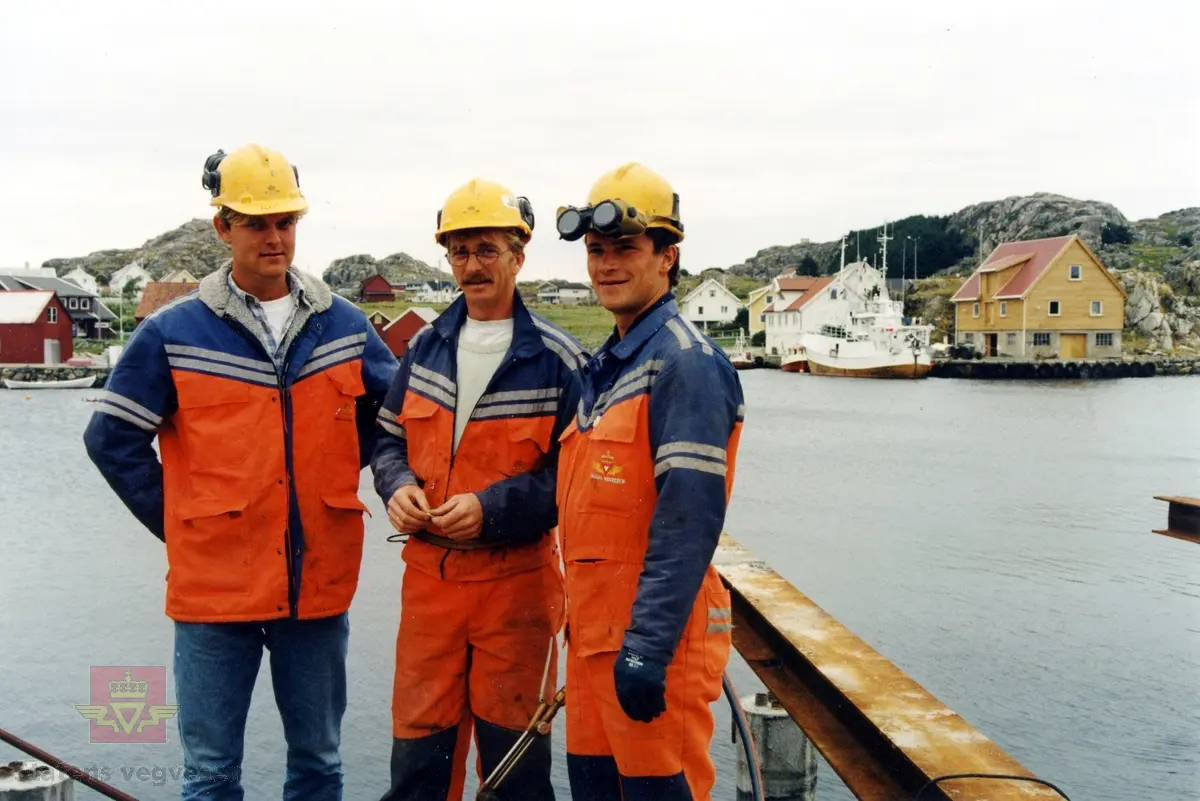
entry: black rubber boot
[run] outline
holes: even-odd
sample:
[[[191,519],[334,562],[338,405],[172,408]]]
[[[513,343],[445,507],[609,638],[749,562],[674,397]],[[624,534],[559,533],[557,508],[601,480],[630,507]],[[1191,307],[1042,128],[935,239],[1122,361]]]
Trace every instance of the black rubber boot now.
[[[431,736],[414,739],[393,739],[390,764],[391,786],[379,801],[428,801],[445,799],[449,791],[458,727],[455,726]]]
[[[575,755],[567,753],[567,765],[572,801],[621,801],[620,777],[615,760],[612,756],[589,756]]]
[[[535,738],[523,755],[491,797],[497,801],[554,801],[555,797],[550,776],[551,759],[550,736]],[[488,777],[524,732],[504,728],[475,717],[477,743],[484,780]]]

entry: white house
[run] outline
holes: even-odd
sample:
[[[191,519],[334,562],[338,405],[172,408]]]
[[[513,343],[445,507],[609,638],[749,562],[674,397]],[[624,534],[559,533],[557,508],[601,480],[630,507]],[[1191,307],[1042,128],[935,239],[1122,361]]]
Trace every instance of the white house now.
[[[139,298],[145,284],[153,280],[148,271],[143,267],[139,261],[135,260],[115,272],[109,280],[109,292],[115,295],[121,295],[127,283],[136,283]]]
[[[679,304],[682,315],[691,322],[706,325],[712,323],[730,323],[734,321],[738,311],[743,305],[740,299],[715,278],[708,278],[686,295]]]
[[[99,290],[98,283],[94,276],[78,266],[60,277],[71,282],[94,295],[99,295]]]
[[[406,281],[406,289],[411,295],[411,299],[421,303],[437,304],[442,303],[451,303],[462,292],[453,281],[428,279],[420,282],[414,281]]]
[[[539,303],[570,305],[576,305],[590,302],[593,296],[591,287],[586,284],[561,280],[551,280],[538,285],[536,298]]]
[[[818,329],[827,322],[844,319],[848,313],[850,299],[871,297],[887,293],[886,284],[881,271],[864,261],[845,265],[840,273],[819,278],[803,277],[776,279],[780,288],[779,297],[764,311],[766,354],[783,356],[793,352],[802,344],[804,334]]]
[[[192,274],[188,270],[181,268],[170,273],[160,279],[160,283],[199,283],[199,279]]]

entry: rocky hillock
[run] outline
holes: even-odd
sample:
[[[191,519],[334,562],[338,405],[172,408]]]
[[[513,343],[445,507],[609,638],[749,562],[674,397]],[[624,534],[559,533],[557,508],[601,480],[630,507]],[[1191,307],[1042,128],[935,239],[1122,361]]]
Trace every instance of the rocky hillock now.
[[[378,273],[394,284],[410,278],[428,278],[451,281],[453,276],[403,252],[393,254],[378,260],[369,255],[362,254],[350,256],[334,260],[323,272],[323,278],[334,290],[345,295],[356,294],[363,280]]]
[[[56,258],[45,261],[42,266],[54,268],[58,276],[81,266],[102,285],[107,284],[116,271],[136,260],[156,279],[176,270],[184,268],[199,278],[213,271],[229,258],[229,249],[217,236],[210,219],[194,219],[176,228],[150,239],[138,248],[101,250],[82,257]]]

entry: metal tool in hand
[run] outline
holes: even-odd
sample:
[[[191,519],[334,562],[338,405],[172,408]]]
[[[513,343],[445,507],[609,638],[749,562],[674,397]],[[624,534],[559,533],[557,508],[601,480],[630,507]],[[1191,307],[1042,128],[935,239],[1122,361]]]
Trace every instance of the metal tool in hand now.
[[[550,734],[552,720],[565,703],[566,686],[559,689],[549,701],[545,699],[546,685],[552,660],[557,647],[556,637],[551,637],[538,698],[539,704],[528,726],[504,757],[479,788],[475,796],[476,801],[494,801],[498,798],[496,791],[525,754],[537,737],[544,737]]]

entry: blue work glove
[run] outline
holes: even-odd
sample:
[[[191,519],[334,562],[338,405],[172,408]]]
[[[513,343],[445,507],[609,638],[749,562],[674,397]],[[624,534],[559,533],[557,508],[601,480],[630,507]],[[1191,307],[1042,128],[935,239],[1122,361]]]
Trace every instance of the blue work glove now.
[[[666,665],[622,647],[613,666],[617,700],[625,713],[632,720],[648,723],[665,711]]]

